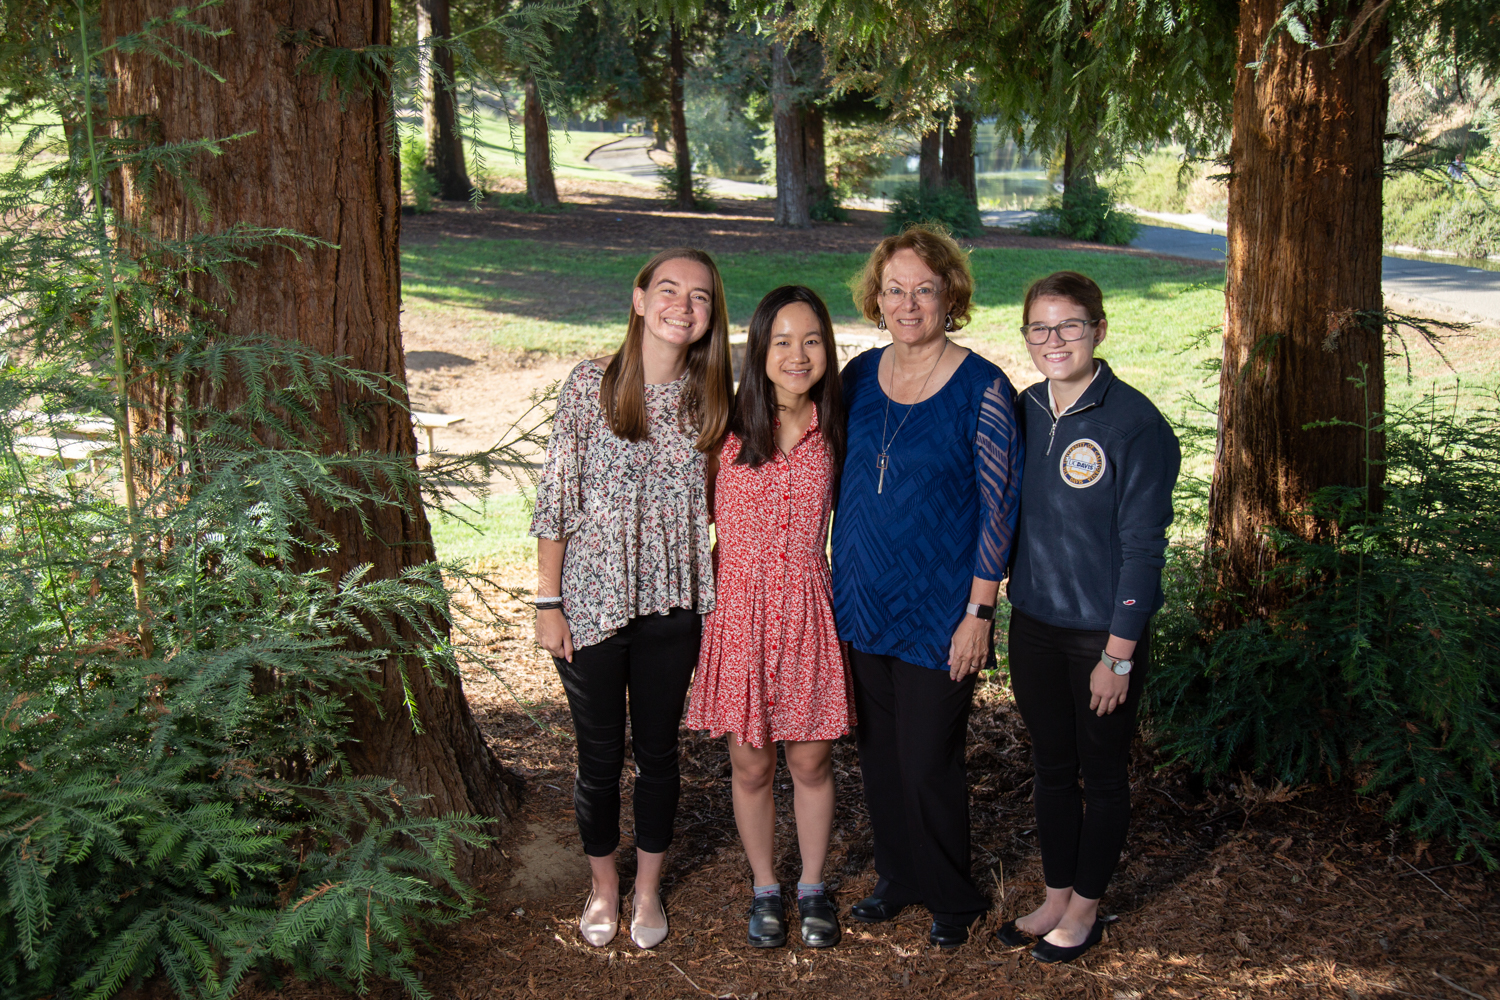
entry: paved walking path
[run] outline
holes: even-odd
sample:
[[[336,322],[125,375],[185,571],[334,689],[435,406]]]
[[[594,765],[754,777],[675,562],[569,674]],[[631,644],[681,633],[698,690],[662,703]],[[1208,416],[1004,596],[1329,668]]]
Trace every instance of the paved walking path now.
[[[1492,324],[1500,323],[1500,272],[1430,261],[1383,256],[1383,289],[1391,305],[1398,309],[1404,306],[1436,310],[1469,320]],[[1143,224],[1132,246],[1156,253],[1222,262],[1225,258],[1227,243],[1225,235]],[[985,224],[1000,226],[1021,226],[1034,214],[1029,212],[993,211],[984,213]]]

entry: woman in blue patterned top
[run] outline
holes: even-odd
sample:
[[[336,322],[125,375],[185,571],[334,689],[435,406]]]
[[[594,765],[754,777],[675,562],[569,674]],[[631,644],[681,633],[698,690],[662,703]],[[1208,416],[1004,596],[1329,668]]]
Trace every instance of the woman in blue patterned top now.
[[[841,639],[850,644],[858,721],[857,740],[879,879],[873,895],[852,906],[851,917],[869,923],[889,920],[907,905],[924,904],[933,917],[929,940],[944,948],[966,942],[970,925],[988,909],[970,873],[968,798],[965,758],[967,721],[977,672],[993,658],[993,613],[1016,522],[1022,457],[1014,416],[1014,390],[1001,369],[946,337],[968,321],[973,284],[965,253],[945,232],[916,225],[876,246],[856,287],[855,300],[866,316],[891,333],[891,346],[856,357],[842,373],[848,420],[847,450],[832,538],[835,614]]]

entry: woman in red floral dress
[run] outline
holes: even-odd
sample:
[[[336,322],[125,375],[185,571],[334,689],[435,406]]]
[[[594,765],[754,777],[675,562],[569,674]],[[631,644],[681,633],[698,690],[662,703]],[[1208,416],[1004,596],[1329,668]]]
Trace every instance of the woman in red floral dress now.
[[[736,821],[754,877],[748,940],[755,947],[777,947],[787,941],[785,912],[773,865],[775,809],[772,788],[777,763],[776,742],[781,740],[794,785],[794,805],[802,865],[797,897],[802,940],[810,947],[828,947],[840,940],[839,923],[821,878],[834,816],[831,741],[850,732],[855,721],[851,686],[835,630],[826,547],[831,505],[844,448],[844,419],[832,326],[825,304],[803,286],[782,286],[764,297],[750,320],[747,350],[729,433],[722,448],[713,504],[717,536],[716,609],[706,617],[687,725],[728,737]]]

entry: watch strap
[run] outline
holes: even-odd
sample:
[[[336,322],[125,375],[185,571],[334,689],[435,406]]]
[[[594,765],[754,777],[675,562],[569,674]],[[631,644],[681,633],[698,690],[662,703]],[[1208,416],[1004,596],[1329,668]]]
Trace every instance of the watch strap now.
[[[995,615],[995,605],[984,605],[971,602],[966,605],[966,613],[982,620],[993,620]]]

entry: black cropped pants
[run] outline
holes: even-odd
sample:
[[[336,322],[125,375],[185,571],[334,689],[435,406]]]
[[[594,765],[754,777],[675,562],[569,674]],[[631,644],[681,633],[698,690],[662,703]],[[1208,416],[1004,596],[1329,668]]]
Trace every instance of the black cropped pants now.
[[[635,617],[617,633],[593,645],[575,650],[572,662],[554,657],[574,722],[578,756],[574,795],[576,819],[586,855],[605,858],[620,844],[620,779],[624,764],[626,718],[628,711],[636,776],[633,799],[636,848],[649,853],[662,853],[670,846],[680,790],[679,731],[685,699],[698,658],[702,616],[681,607],[668,613]]]
[[[1137,646],[1125,702],[1102,718],[1090,709],[1090,677],[1108,640],[1108,631],[1082,631],[1052,626],[1013,609],[1008,642],[1011,680],[1016,702],[1031,737],[1035,770],[1034,805],[1046,885],[1051,888],[1068,888],[1088,899],[1101,899],[1117,864],[1125,842],[1131,811],[1128,764],[1140,698],[1149,668],[1150,625]]]

